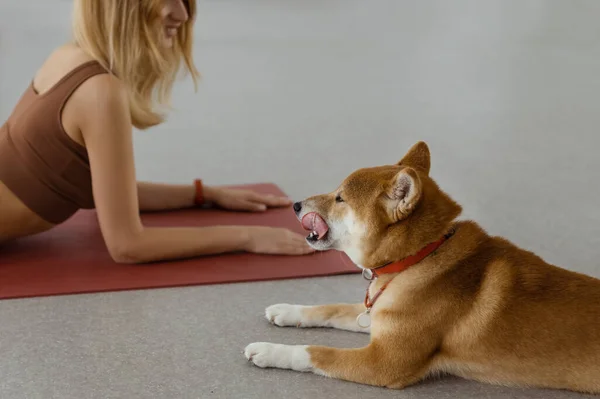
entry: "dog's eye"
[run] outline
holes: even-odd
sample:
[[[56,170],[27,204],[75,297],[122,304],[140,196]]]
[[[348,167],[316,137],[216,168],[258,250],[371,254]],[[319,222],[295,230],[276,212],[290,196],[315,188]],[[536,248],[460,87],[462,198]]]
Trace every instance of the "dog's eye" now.
[[[344,202],[344,201],[340,195],[341,194],[338,194],[335,199],[337,201],[335,202],[341,203],[339,202]]]

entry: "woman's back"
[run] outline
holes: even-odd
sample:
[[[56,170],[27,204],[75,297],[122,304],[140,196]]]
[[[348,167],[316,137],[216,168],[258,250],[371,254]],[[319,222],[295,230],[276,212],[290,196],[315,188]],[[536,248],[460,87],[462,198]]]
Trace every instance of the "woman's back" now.
[[[57,49],[44,63],[19,100],[8,119],[0,129],[0,221],[0,241],[6,240],[44,231],[67,219],[79,208],[92,208],[93,204],[89,166],[86,149],[75,119],[77,96],[73,95],[86,80],[106,71],[76,47],[68,45]]]

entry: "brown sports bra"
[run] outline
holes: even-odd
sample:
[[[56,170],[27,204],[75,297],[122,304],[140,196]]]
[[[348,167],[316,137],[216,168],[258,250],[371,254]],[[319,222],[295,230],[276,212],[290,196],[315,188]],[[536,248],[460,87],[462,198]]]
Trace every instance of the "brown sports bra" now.
[[[47,91],[40,94],[36,92],[32,82],[21,97],[9,118],[0,128],[0,180],[31,210],[50,223],[57,224],[66,220],[79,209],[90,209],[94,207],[89,162],[86,148],[70,138],[64,130],[61,120],[61,115],[63,107],[76,88],[89,78],[95,75],[108,72],[96,61],[90,61],[78,66],[63,77]]]

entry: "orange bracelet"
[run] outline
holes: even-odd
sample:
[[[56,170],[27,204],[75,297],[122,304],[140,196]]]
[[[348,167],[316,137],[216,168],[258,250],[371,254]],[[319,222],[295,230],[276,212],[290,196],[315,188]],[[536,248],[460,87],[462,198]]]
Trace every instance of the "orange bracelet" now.
[[[196,179],[194,180],[195,190],[195,194],[194,203],[196,206],[200,206],[204,205],[205,201],[203,189],[203,184],[201,179]]]

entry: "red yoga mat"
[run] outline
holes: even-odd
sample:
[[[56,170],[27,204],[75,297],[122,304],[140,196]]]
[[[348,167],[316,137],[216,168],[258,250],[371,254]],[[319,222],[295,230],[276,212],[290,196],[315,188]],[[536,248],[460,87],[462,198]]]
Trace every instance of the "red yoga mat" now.
[[[66,222],[49,231],[0,246],[0,299],[16,298],[183,286],[283,279],[357,273],[358,269],[345,255],[337,251],[318,252],[302,256],[286,256],[237,253],[139,265],[116,264],[110,257],[100,232],[95,211],[81,210]],[[142,214],[143,223],[149,226],[263,225],[289,228],[300,233],[305,234],[290,207],[269,210],[263,213],[232,212],[213,209],[196,209]],[[285,195],[277,186],[270,184],[237,186],[266,193]]]

